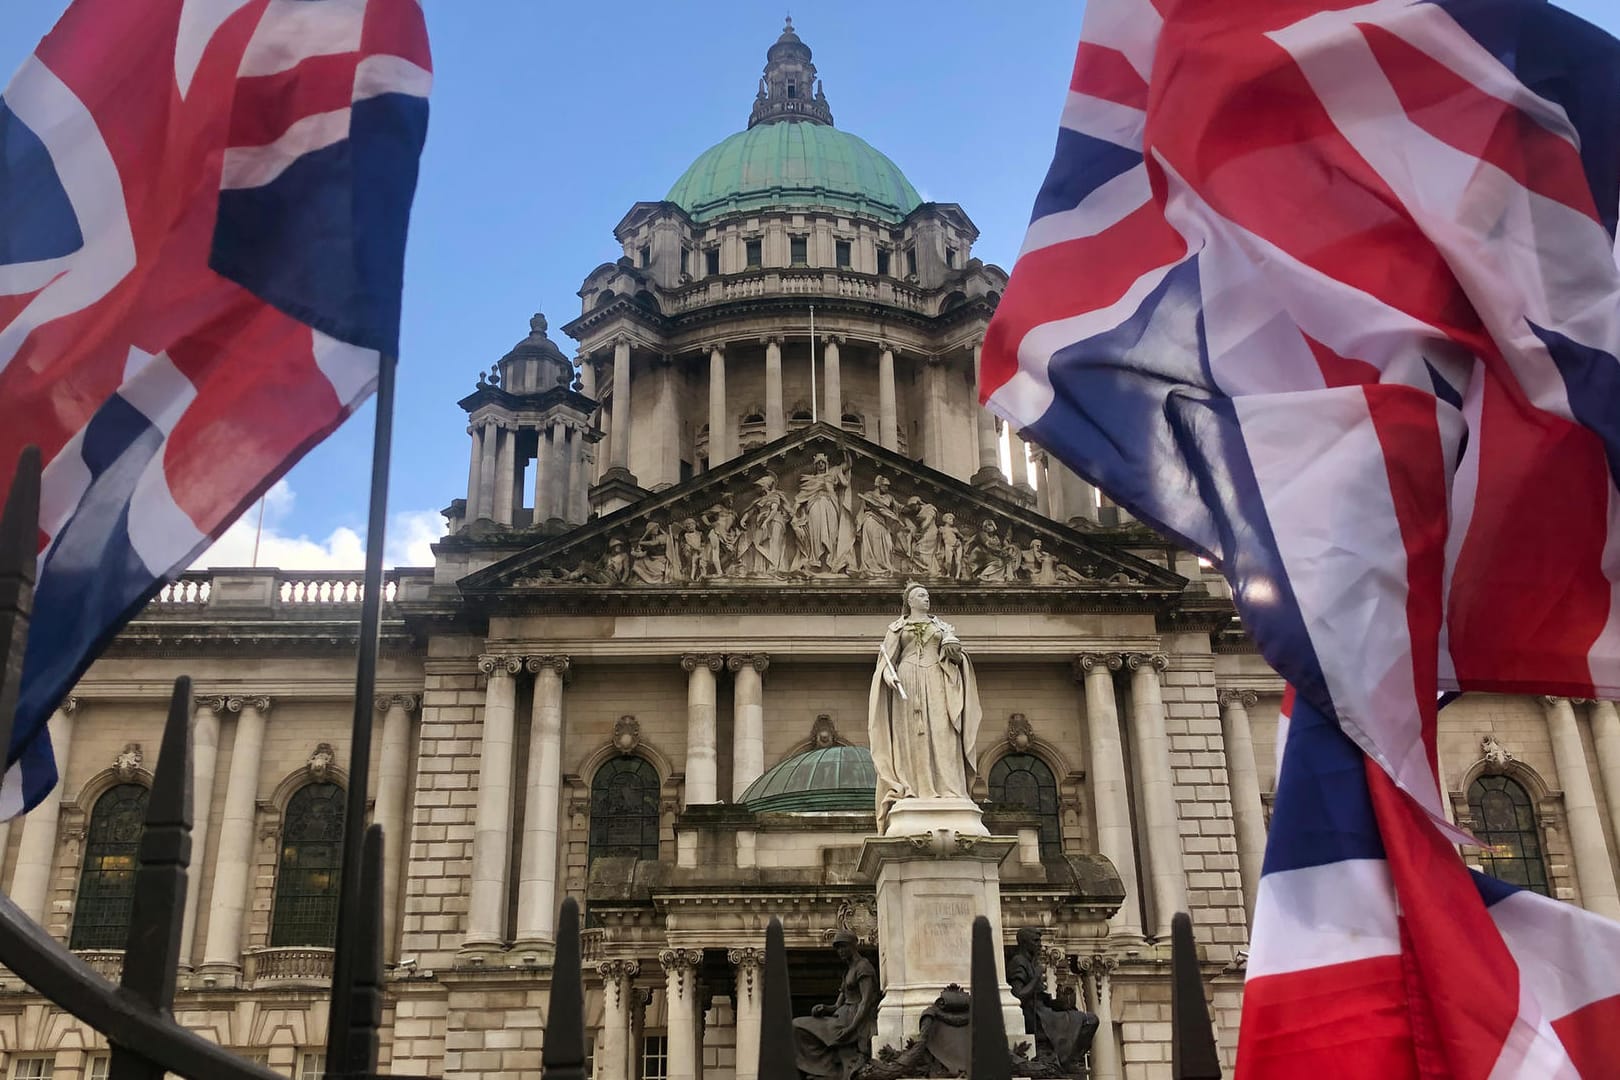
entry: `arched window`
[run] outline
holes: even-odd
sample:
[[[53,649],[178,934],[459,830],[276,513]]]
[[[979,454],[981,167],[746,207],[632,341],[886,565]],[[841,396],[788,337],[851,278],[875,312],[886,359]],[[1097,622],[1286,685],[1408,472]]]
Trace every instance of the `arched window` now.
[[[1534,807],[1524,787],[1508,775],[1481,775],[1469,786],[1468,801],[1476,835],[1485,845],[1479,854],[1483,871],[1506,882],[1550,896]]]
[[[588,860],[592,861],[602,856],[630,856],[653,861],[659,859],[659,778],[653,766],[642,757],[620,756],[609,760],[597,770],[592,783]]]
[[[298,789],[288,802],[283,822],[281,846],[272,912],[271,946],[331,946],[335,938],[346,793],[337,783],[315,782]]]
[[[73,949],[122,949],[125,944],[131,912],[138,849],[144,826],[149,789],[139,784],[127,783],[115,785],[97,799],[90,816],[70,944]]]
[[[1016,806],[1034,813],[1039,817],[1040,849],[1043,857],[1060,855],[1062,851],[1061,820],[1056,781],[1049,767],[1039,757],[1026,753],[1010,753],[997,760],[991,767],[988,783],[991,802],[1007,806]]]

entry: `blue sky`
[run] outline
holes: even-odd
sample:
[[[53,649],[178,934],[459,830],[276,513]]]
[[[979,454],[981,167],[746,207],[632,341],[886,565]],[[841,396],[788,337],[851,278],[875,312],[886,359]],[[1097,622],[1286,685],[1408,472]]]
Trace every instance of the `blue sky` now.
[[[960,203],[982,230],[975,254],[1010,268],[1035,188],[1046,166],[1084,8],[1073,0],[1025,0],[996,4],[948,0],[824,0],[787,6],[739,0],[686,0],[680,3],[565,4],[542,0],[426,0],[436,71],[431,123],[408,250],[388,561],[427,561],[426,545],[442,525],[436,511],[465,492],[468,448],[464,415],[455,405],[487,367],[526,334],[529,315],[543,309],[555,329],[578,313],[577,287],[588,270],[620,254],[610,230],[636,200],[659,198],[699,152],[744,126],[764,57],[787,9],[812,49],[838,126],[859,134],[894,159],[925,198]],[[267,500],[261,564],[304,568],[360,565],[372,418],[369,406],[297,466]],[[66,0],[6,0],[0,7],[0,72],[10,73],[66,7]],[[251,550],[256,516],[251,511],[210,557],[217,564],[244,564]],[[1562,5],[1620,34],[1620,0],[1569,0]],[[572,343],[552,332],[571,356]]]

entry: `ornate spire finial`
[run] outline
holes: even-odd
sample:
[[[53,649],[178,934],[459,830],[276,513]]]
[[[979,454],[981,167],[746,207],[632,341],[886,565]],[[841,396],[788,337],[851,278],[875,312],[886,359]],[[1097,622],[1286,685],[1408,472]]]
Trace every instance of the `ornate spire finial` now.
[[[751,112],[749,128],[764,123],[791,121],[832,125],[833,119],[823,91],[820,87],[811,51],[798,35],[790,14],[785,17],[783,31],[769,49],[763,78]]]

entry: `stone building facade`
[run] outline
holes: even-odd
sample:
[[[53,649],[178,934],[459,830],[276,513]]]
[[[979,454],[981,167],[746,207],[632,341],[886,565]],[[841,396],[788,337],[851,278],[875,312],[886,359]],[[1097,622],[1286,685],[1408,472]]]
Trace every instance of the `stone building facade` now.
[[[860,845],[874,828],[865,720],[877,646],[909,579],[924,581],[974,659],[985,713],[974,781],[992,832],[1020,839],[1001,871],[1004,927],[1045,926],[1051,983],[1104,1018],[1090,1065],[1099,1079],[1148,1080],[1169,1076],[1168,924],[1174,910],[1192,912],[1224,1053],[1235,1043],[1246,942],[1263,849],[1282,683],[1252,651],[1219,577],[1120,513],[1077,476],[1027,449],[974,403],[978,347],[1006,275],[972,257],[975,228],[960,206],[925,202],[886,156],[836,127],[809,50],[789,27],[771,47],[747,128],[703,153],[663,200],[636,204],[615,229],[625,256],[586,275],[568,357],[540,318],[462,401],[471,438],[466,495],[451,500],[434,567],[389,574],[375,725],[372,815],[386,830],[388,987],[382,1062],[396,1072],[476,1080],[537,1075],[558,903],[571,894],[586,910],[587,1005],[595,1074],[603,1080],[748,1080],[758,1048],[762,935],[772,914],[785,922],[800,1010],[837,990],[827,937],[847,928],[882,953]],[[22,908],[108,973],[118,970],[133,841],[173,677],[194,677],[199,810],[177,1014],[184,1023],[296,1077],[318,1074],[350,718],[359,575],[224,570],[186,576],[125,630],[51,721],[64,781],[42,807],[4,831],[0,882]],[[1492,843],[1476,860],[1551,895],[1616,915],[1615,854],[1620,848],[1620,720],[1612,703],[1477,696],[1444,710],[1439,753],[1456,815]],[[0,1048],[5,1078],[101,1076],[107,1052],[95,1035],[0,972]]]

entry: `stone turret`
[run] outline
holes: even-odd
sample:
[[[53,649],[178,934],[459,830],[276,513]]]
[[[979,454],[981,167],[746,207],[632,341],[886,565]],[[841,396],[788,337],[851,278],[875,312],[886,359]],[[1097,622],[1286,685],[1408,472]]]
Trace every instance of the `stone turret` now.
[[[768,51],[768,58],[749,120],[749,129],[761,124],[785,121],[799,121],[832,126],[833,118],[816,72],[811,50],[797,35],[790,16],[781,35]]]
[[[447,511],[452,532],[483,522],[498,528],[543,528],[554,531],[584,523],[588,515],[590,445],[601,437],[592,420],[597,402],[580,391],[574,365],[547,335],[547,321],[538,313],[530,321],[530,333],[478,379],[474,393],[458,402],[469,415],[472,441],[467,498]],[[534,494],[526,506],[526,488]]]

